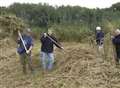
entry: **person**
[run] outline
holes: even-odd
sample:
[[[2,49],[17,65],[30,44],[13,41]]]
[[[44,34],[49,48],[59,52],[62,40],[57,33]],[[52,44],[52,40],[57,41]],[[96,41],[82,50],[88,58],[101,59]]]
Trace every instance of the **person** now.
[[[27,73],[26,70],[26,66],[28,63],[29,68],[31,71],[32,72],[33,72],[32,63],[32,59],[31,55],[33,46],[33,39],[31,35],[31,31],[32,30],[28,29],[21,35],[22,37],[23,38],[21,39],[19,35],[18,39],[18,43],[17,41],[18,45],[17,52],[18,52],[20,56],[20,60],[23,68],[23,73],[27,74],[25,73]],[[23,41],[26,47],[27,51],[25,49],[24,44],[23,46]],[[22,39],[24,40],[22,41],[22,40]]]
[[[96,41],[98,48],[98,49],[100,52],[103,47],[104,38],[104,34],[102,30],[101,31],[101,27],[97,26],[99,27],[96,27]]]
[[[119,64],[120,56],[120,30],[118,29],[116,29],[115,34],[116,35],[112,36],[112,41],[115,47],[116,54],[115,61],[116,59],[116,64]]]
[[[44,33],[40,39],[41,41],[41,45],[42,43],[41,48],[41,56],[42,66],[44,70],[44,72],[47,70],[52,70],[54,62],[54,54],[53,53],[54,49],[54,45],[59,48],[62,49],[64,48],[60,46],[62,45],[58,42],[58,40],[53,36],[53,32],[50,28],[48,31],[48,33]]]

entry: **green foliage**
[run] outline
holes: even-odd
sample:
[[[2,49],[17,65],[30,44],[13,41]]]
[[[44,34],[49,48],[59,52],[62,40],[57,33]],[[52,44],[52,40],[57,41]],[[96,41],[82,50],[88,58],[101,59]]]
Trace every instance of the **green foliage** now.
[[[87,26],[81,25],[54,25],[52,26],[53,34],[61,41],[70,41],[77,42],[81,42],[84,41],[82,40],[91,36],[93,36],[93,32],[90,30],[89,29]],[[39,39],[41,35],[45,32],[47,32],[48,29],[44,28],[37,27],[33,27],[32,29],[31,27],[33,34],[34,38],[35,38]]]
[[[88,38],[89,36],[93,36],[93,34],[95,31],[96,26],[101,26],[102,28],[105,32],[106,33],[110,31],[113,32],[115,29],[120,27],[120,3],[115,4],[109,8],[102,9],[96,8],[98,9],[90,9],[82,7],[76,6],[63,6],[57,7],[59,6],[54,7],[47,4],[26,4],[14,3],[14,4],[6,8],[7,7],[0,7],[0,14],[14,14],[18,17],[22,18],[32,29],[34,33],[35,37],[39,38],[39,37],[42,32],[46,32],[47,29],[52,26],[54,29],[57,37],[61,39],[59,40],[66,41],[81,41],[85,39],[83,38]],[[9,28],[9,25],[8,26]]]
[[[39,39],[42,34],[48,31],[46,30],[48,29],[37,27],[33,27],[31,28],[33,33],[33,37]]]

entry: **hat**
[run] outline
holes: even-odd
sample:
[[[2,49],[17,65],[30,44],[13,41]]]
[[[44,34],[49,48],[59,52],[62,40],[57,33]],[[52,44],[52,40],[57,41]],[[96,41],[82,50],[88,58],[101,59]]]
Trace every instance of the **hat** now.
[[[97,31],[101,30],[101,27],[97,26],[99,27],[96,27],[96,30],[99,30]]]

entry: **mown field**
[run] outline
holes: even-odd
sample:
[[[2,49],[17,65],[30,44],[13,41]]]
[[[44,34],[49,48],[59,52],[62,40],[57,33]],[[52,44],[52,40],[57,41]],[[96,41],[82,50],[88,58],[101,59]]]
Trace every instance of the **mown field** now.
[[[18,54],[16,53],[15,44],[8,39],[5,39],[0,42],[1,53],[0,58],[0,88],[120,88],[120,78],[119,80],[120,74],[120,69],[119,65],[117,68],[114,62],[111,46],[106,46],[110,48],[107,49],[107,51],[109,51],[106,57],[102,56],[100,56],[97,52],[96,48],[87,44],[76,43],[70,42],[66,43],[62,43],[65,49],[64,52],[58,49],[55,49],[55,63],[53,71],[44,73],[43,75],[42,69],[40,63],[40,54],[39,56],[40,50],[40,44],[39,42],[35,42],[33,53],[32,58],[33,56],[33,66],[35,70],[35,72],[36,73],[32,74],[28,71],[28,73],[29,74],[25,75],[22,73],[22,69],[20,64]]]

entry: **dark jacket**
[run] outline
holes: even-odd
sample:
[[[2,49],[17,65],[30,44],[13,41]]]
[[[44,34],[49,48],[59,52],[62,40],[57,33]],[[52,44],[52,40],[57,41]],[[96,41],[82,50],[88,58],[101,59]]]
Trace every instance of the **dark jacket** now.
[[[120,34],[116,36],[112,39],[114,45],[120,45]]]
[[[104,33],[101,31],[96,31],[96,41],[97,45],[102,45],[104,41]]]
[[[61,47],[55,43],[49,38],[48,37],[44,37],[44,34],[40,39],[42,44],[41,47],[41,51],[44,52],[48,53],[52,53],[54,49],[54,45],[57,45],[55,46],[61,49]],[[60,44],[57,40],[53,35],[50,35],[46,34],[50,37],[59,44]]]
[[[113,44],[115,45],[117,57],[120,58],[120,34],[116,36],[112,39]]]
[[[101,31],[97,31],[96,34],[96,40],[100,40],[104,38],[104,33]]]

